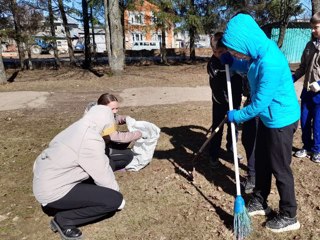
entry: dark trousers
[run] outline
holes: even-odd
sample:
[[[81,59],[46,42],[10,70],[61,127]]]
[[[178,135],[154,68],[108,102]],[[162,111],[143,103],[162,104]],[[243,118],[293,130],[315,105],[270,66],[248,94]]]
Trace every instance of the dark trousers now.
[[[255,176],[255,154],[256,138],[259,120],[259,118],[254,118],[250,120],[243,123],[242,128],[242,143],[244,147],[246,154],[248,171],[247,172],[248,176],[253,177]]]
[[[131,150],[132,149],[126,148],[128,147],[130,143],[111,143],[110,146],[106,147],[106,153],[109,158],[110,165],[113,171],[116,171],[124,168],[133,160],[134,154]]]
[[[314,153],[320,153],[320,104],[317,104],[313,102],[312,95],[310,93],[306,93],[304,98],[301,99],[301,124],[302,136],[303,148]]]
[[[273,174],[276,180],[276,185],[280,196],[279,207],[280,212],[290,217],[295,217],[296,215],[297,206],[294,187],[294,179],[291,168],[290,168],[292,153],[291,154],[293,140],[293,136],[298,124],[298,121],[283,128],[267,128],[260,119],[257,133],[255,162],[256,176],[256,182],[254,196],[258,198],[262,204],[266,202],[269,194],[270,194],[272,177]]]
[[[94,184],[86,183],[80,183],[72,188],[70,192],[60,199],[54,202],[50,203],[45,206],[42,206],[43,211],[50,216],[54,216],[56,221],[62,229],[72,228],[94,222],[112,216],[117,210],[121,204],[123,200],[122,194],[114,190],[107,188],[98,186]]]
[[[229,108],[227,104],[228,103],[222,104],[218,104],[220,103],[213,102],[212,107],[212,131],[214,131],[222,121],[225,117]],[[210,153],[211,161],[217,161],[218,159],[221,146],[222,139],[223,133],[223,127],[224,129],[223,125],[220,129],[212,139],[210,143]],[[231,126],[229,122],[228,125],[226,140],[227,141],[226,146],[227,151],[232,151],[232,143]],[[239,109],[240,105],[240,101],[235,101],[234,104],[234,109]],[[237,139],[238,132],[236,129],[236,137]]]

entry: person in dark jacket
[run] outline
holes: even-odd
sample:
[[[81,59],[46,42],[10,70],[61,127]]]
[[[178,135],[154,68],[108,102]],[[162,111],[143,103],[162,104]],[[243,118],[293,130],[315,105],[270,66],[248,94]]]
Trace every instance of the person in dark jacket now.
[[[224,118],[229,108],[228,101],[225,67],[220,61],[219,57],[228,50],[223,44],[221,40],[223,33],[218,31],[211,39],[211,45],[213,52],[213,54],[209,61],[207,65],[207,71],[209,75],[209,79],[210,87],[212,91],[212,130],[215,130],[216,128]],[[220,150],[223,132],[223,126],[211,141],[210,146],[210,167],[213,169],[219,167],[220,163],[218,159]],[[242,90],[242,77],[238,74],[233,74],[231,78],[233,101],[233,105],[234,109],[239,109],[241,104]],[[232,152],[232,148],[231,129],[230,124],[228,124],[227,137],[227,142],[226,147],[227,151]]]
[[[320,12],[316,12],[310,20],[312,31],[313,39],[307,43],[301,58],[301,63],[293,76],[295,81],[305,75],[303,89],[301,95],[301,124],[303,148],[295,153],[295,157],[306,157],[308,154],[312,154],[311,160],[316,163],[320,163],[320,66],[320,56],[319,52],[320,48]]]

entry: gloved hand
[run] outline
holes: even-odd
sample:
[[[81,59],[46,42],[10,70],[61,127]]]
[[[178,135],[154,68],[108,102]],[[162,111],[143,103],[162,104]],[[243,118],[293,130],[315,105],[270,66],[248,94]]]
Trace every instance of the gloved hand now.
[[[228,111],[227,114],[228,122],[235,122],[234,115],[237,110],[230,110],[232,111]]]
[[[314,92],[319,92],[320,90],[320,79],[319,81],[311,83],[310,86],[310,90]]]
[[[229,52],[227,52],[223,54],[220,56],[220,62],[225,65],[226,64],[228,64],[230,66],[232,65],[234,60],[232,56]]]

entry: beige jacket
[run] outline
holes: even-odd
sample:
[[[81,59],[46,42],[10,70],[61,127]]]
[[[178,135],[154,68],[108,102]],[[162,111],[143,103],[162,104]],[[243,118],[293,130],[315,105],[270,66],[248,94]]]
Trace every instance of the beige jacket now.
[[[306,45],[301,58],[301,62],[299,68],[295,71],[295,75],[296,79],[298,79],[305,75],[304,84],[304,88],[306,88],[309,92],[310,88],[310,84],[316,81],[320,81],[320,56],[319,52],[320,48],[320,42],[318,45],[316,41],[309,41]]]
[[[33,183],[33,190],[35,197],[41,204],[45,205],[51,202],[58,200],[64,196],[77,184],[91,177],[98,186],[114,189],[118,191],[119,187],[109,163],[109,159],[105,154],[105,143],[101,135],[103,131],[114,124],[114,118],[111,109],[106,106],[101,105],[93,107],[79,120],[58,134],[50,143],[48,147],[36,159],[33,170],[34,174]]]
[[[114,114],[115,120],[115,124],[111,126],[103,131],[102,136],[107,140],[105,141],[110,141],[110,140],[117,143],[130,143],[130,142],[138,140],[142,135],[140,131],[127,132],[123,132],[117,131],[117,125],[121,125],[126,123],[126,117],[128,117],[124,115],[120,115],[116,114],[115,116]],[[97,102],[90,102],[87,106],[84,112],[84,116],[92,107],[97,105]]]

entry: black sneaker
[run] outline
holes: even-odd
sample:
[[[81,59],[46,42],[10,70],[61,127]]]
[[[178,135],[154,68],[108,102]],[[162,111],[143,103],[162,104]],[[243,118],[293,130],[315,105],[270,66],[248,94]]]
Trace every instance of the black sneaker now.
[[[246,194],[250,194],[254,192],[253,191],[255,186],[255,176],[248,176],[246,180],[241,183],[242,187],[243,187],[244,191]]]
[[[82,238],[82,233],[78,228],[74,228],[62,229],[57,222],[53,219],[52,219],[50,223],[50,227],[53,232],[59,232],[61,237],[61,239],[66,240],[81,240]]]
[[[248,213],[250,216],[261,215],[268,215],[271,211],[271,210],[266,203],[264,204],[262,204],[257,198],[254,198],[250,199],[247,205],[247,209]]]
[[[272,232],[276,232],[278,233],[288,231],[296,230],[300,228],[300,224],[299,221],[297,221],[296,217],[292,218],[286,216],[282,214],[277,214],[277,215],[266,223],[266,228],[272,231]]]

